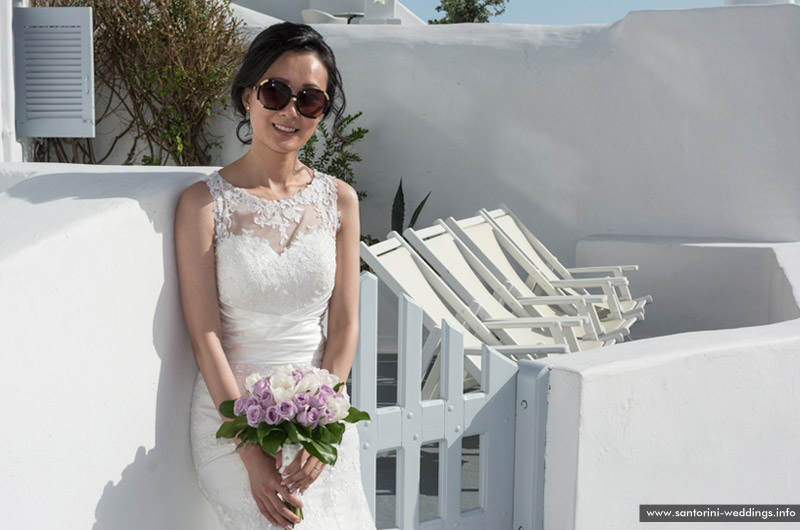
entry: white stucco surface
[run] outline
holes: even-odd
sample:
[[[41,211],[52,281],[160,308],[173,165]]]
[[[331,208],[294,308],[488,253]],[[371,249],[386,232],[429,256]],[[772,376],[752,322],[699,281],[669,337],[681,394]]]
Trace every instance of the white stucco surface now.
[[[196,369],[179,306],[173,253],[172,219],[179,192],[209,170],[202,168],[167,172],[150,168],[65,166],[34,165],[34,174],[0,194],[0,315],[4,368],[0,373],[0,398],[6,405],[3,440],[0,444],[0,518],[3,528],[123,529],[218,528],[196,485],[188,441],[188,412]]]
[[[401,177],[409,209],[433,191],[420,219],[420,227],[439,217],[473,215],[478,208],[507,203],[567,265],[573,263],[577,241],[594,234],[721,238],[757,241],[791,241],[800,237],[800,181],[797,177],[800,155],[794,140],[800,136],[800,41],[800,5],[776,5],[637,12],[612,25],[554,27],[523,25],[473,25],[402,27],[320,27],[336,52],[347,92],[349,110],[365,112],[359,123],[371,131],[356,148],[365,160],[356,166],[357,185],[370,194],[362,205],[364,230],[380,238],[389,230],[388,210]]]

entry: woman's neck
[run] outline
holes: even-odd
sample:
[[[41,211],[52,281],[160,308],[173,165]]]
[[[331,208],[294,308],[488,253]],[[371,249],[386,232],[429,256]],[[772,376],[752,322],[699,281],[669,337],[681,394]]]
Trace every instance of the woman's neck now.
[[[285,153],[276,153],[272,151],[258,150],[252,148],[241,158],[226,168],[225,176],[231,180],[235,180],[234,184],[248,188],[265,188],[280,194],[288,191],[297,186],[304,187],[312,173],[299,161],[297,152]]]

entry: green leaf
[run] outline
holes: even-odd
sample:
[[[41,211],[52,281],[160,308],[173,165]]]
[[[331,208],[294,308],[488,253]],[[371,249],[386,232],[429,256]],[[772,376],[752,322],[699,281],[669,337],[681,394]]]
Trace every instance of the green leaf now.
[[[342,386],[344,386],[344,383],[342,382],[338,382],[333,388],[333,389],[335,392],[339,392]]]
[[[220,414],[224,417],[232,419],[236,418],[236,415],[234,413],[234,400],[226,400],[221,403],[219,407]]]
[[[423,208],[431,193],[432,192],[428,192],[428,193],[425,197],[416,208],[413,213],[408,227],[413,228],[421,211]]]
[[[403,232],[405,204],[404,195],[402,185],[402,180],[401,178],[398,188],[394,197],[391,213],[391,229],[399,234]]]
[[[334,465],[336,462],[338,457],[338,453],[335,447],[330,444],[313,440],[311,440],[302,444],[305,449],[311,454],[327,465]]]
[[[234,421],[224,421],[217,431],[216,436],[218,438],[234,438],[239,432],[242,428],[236,425]]]
[[[307,442],[312,439],[304,433],[299,431],[294,423],[290,422],[285,422],[287,436],[292,443],[300,443]]]
[[[354,407],[350,407],[347,417],[342,420],[349,423],[355,423],[359,421],[365,420],[369,420],[370,418],[369,414]]]
[[[264,422],[261,422],[258,427],[256,433],[257,438],[259,442],[272,430],[274,429],[269,425]]]
[[[320,441],[332,444],[337,444],[341,443],[345,427],[343,423],[338,422],[325,425],[324,427],[324,431],[320,433],[319,441]]]
[[[260,440],[260,445],[265,452],[274,456],[284,443],[286,440],[286,434],[280,429],[271,429],[265,437]]]

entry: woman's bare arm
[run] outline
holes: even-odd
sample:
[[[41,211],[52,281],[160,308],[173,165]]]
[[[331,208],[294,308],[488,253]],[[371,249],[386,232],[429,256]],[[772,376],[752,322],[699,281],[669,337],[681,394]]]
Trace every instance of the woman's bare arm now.
[[[337,181],[338,191],[338,208],[341,213],[339,230],[337,234],[337,247],[335,283],[329,305],[327,342],[321,366],[337,376],[341,382],[345,382],[350,372],[355,354],[358,336],[359,272],[360,267],[359,250],[360,229],[358,197],[352,187],[341,181]]]
[[[214,225],[211,196],[205,183],[199,182],[186,189],[178,204],[175,221],[175,244],[182,305],[194,355],[216,407],[223,401],[239,397],[240,391],[224,353],[221,341],[221,329],[215,271],[214,244]]]

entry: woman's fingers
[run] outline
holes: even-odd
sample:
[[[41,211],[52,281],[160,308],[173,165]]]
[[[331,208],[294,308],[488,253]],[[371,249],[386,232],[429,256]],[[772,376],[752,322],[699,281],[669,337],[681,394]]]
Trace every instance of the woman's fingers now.
[[[278,521],[273,523],[283,527],[290,528],[292,524],[296,524],[300,522],[299,517],[292,512],[285,504],[285,500],[297,508],[302,507],[302,502],[284,488],[277,491],[281,495],[274,494],[267,494],[267,500],[272,515]]]
[[[302,467],[296,472],[283,478],[282,484],[288,484],[290,491],[298,491],[302,494],[321,474],[325,466],[321,461],[311,455]]]
[[[295,473],[303,467],[303,465],[308,457],[308,453],[304,450],[298,452],[297,456],[295,458],[283,472],[283,476],[287,477]],[[280,463],[280,461],[276,458],[276,462]]]
[[[256,503],[260,512],[274,525],[282,526],[277,520],[270,512],[267,508],[264,502],[258,497],[253,497]]]

